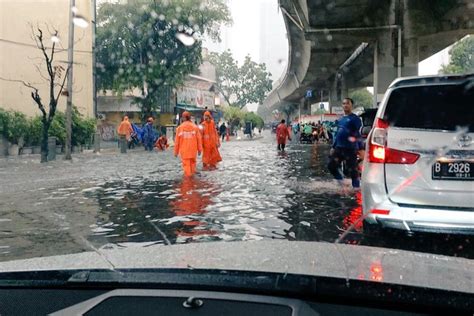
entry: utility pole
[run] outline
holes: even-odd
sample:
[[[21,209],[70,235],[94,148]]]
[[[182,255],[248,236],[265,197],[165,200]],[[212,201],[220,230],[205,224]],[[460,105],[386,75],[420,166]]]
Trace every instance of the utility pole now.
[[[94,116],[97,120],[98,109],[97,111],[97,83],[96,62],[96,34],[97,26],[96,28],[97,11],[97,7],[96,0],[92,0],[92,21],[93,25],[92,34],[92,60],[93,82],[93,110]]]
[[[74,32],[74,25],[73,20],[74,16],[75,0],[70,0],[69,13],[69,24],[68,47],[68,66],[69,68],[67,82],[67,93],[66,116],[66,135],[65,158],[67,160],[71,160],[72,132],[72,90],[73,70],[73,66]]]

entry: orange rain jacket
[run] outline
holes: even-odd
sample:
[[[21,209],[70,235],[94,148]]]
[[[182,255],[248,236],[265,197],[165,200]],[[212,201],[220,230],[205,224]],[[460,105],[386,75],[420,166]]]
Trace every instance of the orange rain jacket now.
[[[203,151],[202,144],[202,137],[199,128],[195,124],[190,121],[185,121],[177,128],[176,132],[174,152],[175,155],[180,155],[181,159],[196,159],[197,154]]]
[[[168,140],[167,140],[166,136],[163,135],[159,137],[155,143],[155,148],[157,148],[159,150],[163,151],[169,148]]]
[[[220,145],[220,139],[217,132],[214,121],[210,120],[211,121],[203,121],[202,126],[203,152],[202,161],[204,165],[216,166],[218,162],[223,161],[218,150],[218,146]]]
[[[118,127],[117,131],[119,135],[125,135],[126,139],[129,140],[130,140],[131,134],[133,131],[133,129],[130,122],[129,121],[128,117],[125,117]]]
[[[277,126],[276,131],[276,136],[278,144],[286,144],[286,140],[289,139],[291,140],[290,132],[289,131],[286,125],[287,124],[281,123]]]

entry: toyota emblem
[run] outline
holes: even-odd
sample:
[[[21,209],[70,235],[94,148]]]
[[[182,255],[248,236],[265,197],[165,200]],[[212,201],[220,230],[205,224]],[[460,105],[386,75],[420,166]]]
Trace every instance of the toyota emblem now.
[[[462,148],[470,146],[472,142],[472,137],[466,134],[462,134],[464,135],[460,135],[457,139],[458,143],[458,146]]]

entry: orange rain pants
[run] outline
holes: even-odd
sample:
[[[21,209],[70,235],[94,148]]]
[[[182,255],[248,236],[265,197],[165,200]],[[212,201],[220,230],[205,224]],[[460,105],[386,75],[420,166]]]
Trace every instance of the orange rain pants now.
[[[182,166],[184,173],[184,175],[188,177],[191,176],[196,173],[196,159],[194,158],[191,158],[187,159],[182,159]]]

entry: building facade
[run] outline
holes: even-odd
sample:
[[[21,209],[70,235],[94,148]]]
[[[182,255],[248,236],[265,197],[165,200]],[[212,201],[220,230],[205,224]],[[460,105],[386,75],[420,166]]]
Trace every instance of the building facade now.
[[[202,52],[203,56],[203,61],[197,73],[188,75],[186,79],[182,85],[173,89],[171,87],[167,89],[158,96],[160,100],[156,107],[157,111],[152,114],[155,120],[155,127],[161,131],[166,130],[166,127],[172,127],[176,125],[178,116],[184,111],[190,111],[196,118],[200,118],[206,109],[216,112],[216,98],[218,95],[215,85],[216,72],[215,68],[208,60],[208,51],[204,48]],[[120,95],[107,90],[106,94],[102,92],[97,96],[98,117],[100,120],[98,126],[101,136],[103,140],[113,140],[117,138],[116,130],[122,119],[126,114],[131,121],[140,125],[142,124],[142,116],[140,107],[133,102],[135,97],[139,97],[141,92],[138,88],[133,91],[128,91]]]
[[[20,81],[25,81],[38,88],[44,103],[48,105],[49,97],[49,85],[46,79],[47,71],[43,56],[32,37],[32,31],[37,32],[38,27],[42,29],[44,38],[44,45],[50,50],[52,44],[51,37],[54,30],[58,31],[59,42],[56,46],[54,65],[67,67],[67,55],[69,20],[70,0],[0,0],[0,107],[20,111],[30,116],[40,115],[40,111],[30,95],[31,89],[24,86]],[[73,75],[73,103],[81,113],[88,117],[94,117],[93,97],[94,91],[93,87],[92,50],[93,29],[91,21],[93,10],[93,1],[87,0],[76,0],[76,6],[79,14],[89,21],[89,26],[83,29],[75,26],[74,66]],[[64,112],[66,104],[66,96],[61,96],[59,100],[58,109]]]

